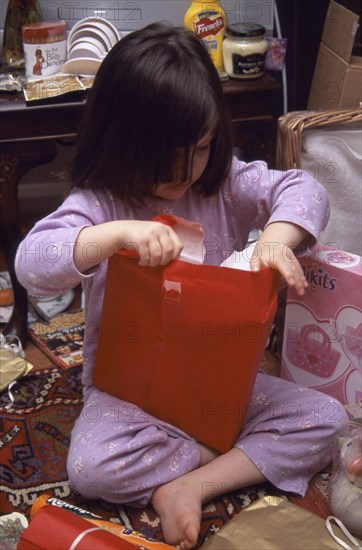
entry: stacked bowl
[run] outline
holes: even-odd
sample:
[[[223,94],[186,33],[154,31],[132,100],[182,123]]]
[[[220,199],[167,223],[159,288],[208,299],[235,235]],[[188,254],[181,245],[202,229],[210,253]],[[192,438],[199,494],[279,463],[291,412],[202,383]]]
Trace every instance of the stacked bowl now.
[[[62,68],[62,73],[85,75],[94,75],[97,71],[102,61],[109,51],[121,38],[119,33],[115,26],[104,18],[94,16],[82,19],[73,26],[68,35],[67,42],[67,59]]]

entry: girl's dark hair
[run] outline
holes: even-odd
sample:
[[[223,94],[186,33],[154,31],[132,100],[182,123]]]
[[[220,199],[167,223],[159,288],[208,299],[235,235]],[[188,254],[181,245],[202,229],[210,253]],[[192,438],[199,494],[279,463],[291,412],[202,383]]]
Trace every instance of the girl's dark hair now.
[[[202,194],[208,196],[216,193],[227,175],[231,164],[232,146],[229,116],[219,76],[204,45],[192,32],[168,24],[154,23],[121,39],[112,49],[102,63],[95,78],[77,137],[77,147],[71,169],[73,187],[92,188],[107,188],[116,196],[125,201],[142,204],[144,198],[152,196],[158,183],[174,181],[176,152],[185,149],[184,176],[188,173],[192,148],[210,129],[215,128],[215,135],[212,141],[209,162],[197,184]]]

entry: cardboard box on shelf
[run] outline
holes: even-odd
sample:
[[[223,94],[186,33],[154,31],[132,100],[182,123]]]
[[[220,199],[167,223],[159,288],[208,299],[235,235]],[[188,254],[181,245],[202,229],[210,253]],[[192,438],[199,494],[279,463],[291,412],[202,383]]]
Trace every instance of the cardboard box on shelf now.
[[[305,296],[298,296],[292,287],[288,289],[281,367],[281,377],[328,394],[336,398],[344,404],[358,404],[362,407],[362,298],[361,294],[362,274],[362,265],[360,256],[319,245],[313,251],[312,255],[299,258],[309,284]]]
[[[358,108],[362,99],[362,57],[351,56],[357,30],[359,26],[359,17],[351,11],[331,0],[327,13],[316,63],[307,108],[309,110],[322,110]]]

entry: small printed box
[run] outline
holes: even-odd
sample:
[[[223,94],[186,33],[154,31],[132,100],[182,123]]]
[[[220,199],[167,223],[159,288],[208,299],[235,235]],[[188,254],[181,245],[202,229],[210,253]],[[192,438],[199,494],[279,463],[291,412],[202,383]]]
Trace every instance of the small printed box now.
[[[362,353],[362,295],[361,291],[362,277],[361,257],[328,247],[316,246],[311,256],[301,257],[300,261],[309,285],[304,296],[299,296],[292,288],[288,289],[281,367],[281,377],[295,382],[304,386],[311,387],[335,397],[344,404],[358,404],[362,407],[362,377],[361,373]]]

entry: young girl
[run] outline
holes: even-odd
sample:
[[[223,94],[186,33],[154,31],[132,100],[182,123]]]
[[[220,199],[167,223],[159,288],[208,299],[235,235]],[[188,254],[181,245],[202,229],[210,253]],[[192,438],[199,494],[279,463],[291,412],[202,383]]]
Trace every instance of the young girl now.
[[[263,230],[251,263],[255,272],[267,265],[275,268],[300,295],[304,293],[307,283],[293,251],[297,246],[300,251],[313,244],[328,219],[328,201],[323,187],[302,171],[281,172],[269,170],[264,162],[245,163],[233,158],[228,115],[218,75],[204,46],[191,32],[161,24],[153,24],[123,38],[109,53],[98,71],[79,133],[76,154],[72,166],[73,190],[59,209],[35,225],[19,248],[16,260],[17,275],[21,283],[34,294],[55,294],[82,283],[85,295],[86,329],[84,343],[84,408],[73,429],[67,465],[71,487],[88,498],[101,498],[111,502],[143,507],[150,502],[160,516],[165,540],[184,549],[192,548],[198,540],[202,504],[211,498],[228,491],[268,480],[282,490],[304,495],[311,476],[329,463],[338,423],[346,417],[343,407],[331,397],[260,372],[256,381],[244,426],[232,449],[223,456],[196,441],[178,429],[92,386],[92,372],[101,315],[107,259],[121,247],[137,247],[140,266],[164,265],[180,256],[183,244],[170,227],[150,220],[160,213],[169,213],[201,223],[205,233],[206,263],[218,265],[233,251],[244,249],[251,227]]]

